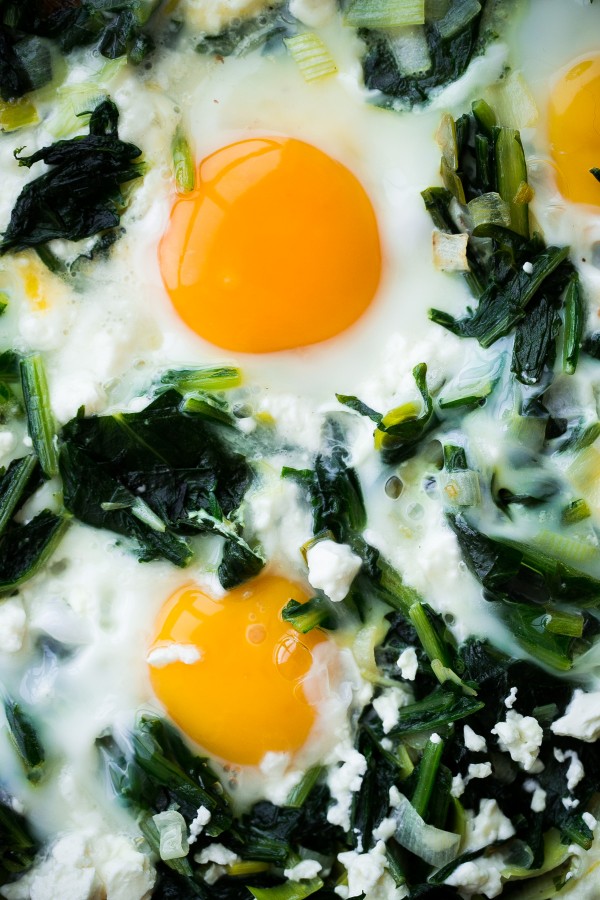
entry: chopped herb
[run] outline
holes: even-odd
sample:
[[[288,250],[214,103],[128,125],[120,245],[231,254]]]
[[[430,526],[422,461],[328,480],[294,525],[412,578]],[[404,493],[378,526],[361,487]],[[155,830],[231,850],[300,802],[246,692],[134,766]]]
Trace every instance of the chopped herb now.
[[[5,698],[4,703],[4,710],[12,740],[26,771],[28,779],[34,783],[39,781],[42,776],[45,759],[45,752],[34,725],[29,715],[25,713],[21,706],[10,698]]]

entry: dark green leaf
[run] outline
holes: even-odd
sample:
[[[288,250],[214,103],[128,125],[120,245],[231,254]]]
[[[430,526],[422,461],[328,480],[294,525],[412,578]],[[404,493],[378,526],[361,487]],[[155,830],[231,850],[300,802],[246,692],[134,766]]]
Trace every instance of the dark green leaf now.
[[[0,592],[12,590],[34,575],[51,555],[62,537],[67,526],[67,520],[45,509],[25,525],[11,524],[0,537]]]
[[[10,698],[5,698],[4,703],[4,709],[12,740],[24,766],[29,780],[36,783],[41,778],[45,761],[45,752],[35,727],[29,715],[25,713],[21,706]]]

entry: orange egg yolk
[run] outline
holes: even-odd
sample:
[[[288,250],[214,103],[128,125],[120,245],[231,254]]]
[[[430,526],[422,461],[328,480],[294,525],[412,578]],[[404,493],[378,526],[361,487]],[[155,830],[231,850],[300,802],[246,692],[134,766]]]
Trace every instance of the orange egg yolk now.
[[[177,199],[158,252],[162,278],[175,309],[186,324],[202,338],[227,350],[262,353],[309,345],[333,337],[354,323],[373,301],[381,274],[381,252],[377,223],[370,200],[358,180],[347,168],[312,146],[294,139],[274,137],[240,141],[217,151],[200,163],[196,190]]]
[[[557,171],[558,186],[563,196],[574,202],[600,206],[600,184],[590,172],[591,168],[600,168],[600,56],[578,62],[560,80],[552,93],[549,112],[549,136],[553,157]]]
[[[149,664],[151,682],[156,695],[180,729],[210,753],[230,763],[257,765],[268,751],[294,753],[304,746],[315,720],[315,710],[306,697],[303,684],[313,662],[312,648],[327,638],[316,629],[303,636],[282,619],[281,611],[291,597],[303,603],[308,597],[299,586],[279,577],[261,576],[227,593],[224,598],[215,600],[195,586],[184,586],[166,602],[157,619],[151,651],[174,644],[196,650],[193,662],[174,661],[160,667]]]

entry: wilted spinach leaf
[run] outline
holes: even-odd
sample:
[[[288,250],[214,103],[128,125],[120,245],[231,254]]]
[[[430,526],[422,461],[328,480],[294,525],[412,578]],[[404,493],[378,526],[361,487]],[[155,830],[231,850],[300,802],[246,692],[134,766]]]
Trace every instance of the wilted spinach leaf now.
[[[118,136],[118,109],[111,100],[107,99],[98,105],[91,115],[88,135],[62,140],[40,150],[30,156],[17,156],[20,165],[30,167],[41,160],[49,166],[48,171],[26,184],[16,201],[8,227],[0,244],[0,254],[38,246],[57,238],[76,241],[101,233],[105,234],[118,227],[124,204],[120,186],[140,177],[142,169],[139,159],[141,152],[135,145],[121,141]]]

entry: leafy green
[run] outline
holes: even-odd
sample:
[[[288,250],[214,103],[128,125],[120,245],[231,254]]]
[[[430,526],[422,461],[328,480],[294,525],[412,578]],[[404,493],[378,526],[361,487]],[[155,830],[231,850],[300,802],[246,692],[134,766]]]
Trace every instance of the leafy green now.
[[[53,513],[45,509],[24,525],[11,522],[0,537],[0,593],[12,590],[36,574],[53,552],[63,535],[68,523],[64,517]]]
[[[253,17],[237,18],[226,28],[218,34],[203,34],[196,46],[196,50],[200,53],[222,57],[233,56],[242,56],[261,47],[266,49],[283,43],[283,39],[294,34],[296,29],[294,19],[284,10],[268,7],[265,11]]]
[[[4,33],[7,45],[18,56],[21,45],[26,41],[42,37],[57,45],[64,54],[77,47],[93,45],[102,56],[112,59],[127,55],[131,63],[138,64],[154,48],[154,41],[150,29],[154,15],[161,4],[160,0],[109,0],[78,0],[74,2],[58,3],[45,0],[4,0],[0,5],[0,27]],[[18,93],[10,93],[5,99],[19,96],[31,89],[32,69],[31,65],[16,73]],[[45,81],[51,78],[51,70],[46,76]],[[33,83],[33,87],[39,87],[40,83]],[[5,85],[0,77],[0,86]]]
[[[4,710],[12,740],[26,771],[28,779],[33,782],[39,781],[42,776],[45,759],[45,752],[35,727],[29,715],[11,698],[4,698]]]
[[[4,885],[10,882],[31,867],[39,848],[38,842],[34,836],[26,819],[13,806],[10,798],[4,791],[0,791],[0,885]]]
[[[375,448],[381,452],[384,463],[395,464],[411,457],[417,450],[420,442],[433,426],[436,421],[433,411],[433,402],[427,386],[426,378],[427,368],[425,364],[419,364],[412,370],[415,382],[422,399],[422,407],[420,411],[414,403],[407,403],[391,410],[384,415],[373,410],[354,396],[336,394],[338,401],[358,413],[371,419],[377,423],[374,434]]]
[[[481,13],[468,20],[460,30],[449,34],[442,21],[426,24],[424,31],[430,62],[427,70],[408,75],[403,73],[394,50],[394,31],[360,29],[359,34],[367,46],[366,53],[362,61],[365,83],[368,88],[382,93],[384,102],[390,104],[396,101],[407,106],[426,103],[433,90],[458,79],[465,71],[476,50],[480,31]],[[486,5],[487,0],[483,0],[482,7]]]
[[[307,633],[314,628],[319,626],[330,630],[336,628],[336,615],[331,603],[323,598],[317,596],[304,603],[291,599],[283,609],[281,614],[284,621],[288,621],[301,633]]]
[[[53,71],[51,55],[46,44],[38,38],[16,35],[2,24],[2,6],[0,6],[0,97],[5,101],[12,101],[37,88],[41,87],[52,79]]]
[[[122,211],[125,204],[120,190],[121,185],[141,177],[140,150],[135,145],[121,141],[117,135],[118,109],[109,98],[98,105],[91,115],[88,135],[59,141],[28,156],[16,156],[20,165],[30,167],[41,160],[49,167],[48,171],[26,184],[19,196],[12,211],[9,224],[0,243],[0,254],[39,246],[58,238],[75,241],[97,234],[111,233],[118,228]]]
[[[65,507],[84,523],[133,538],[139,546],[142,561],[163,557],[180,566],[186,565],[193,555],[188,538],[193,534],[216,531],[226,538],[226,551],[219,574],[229,587],[261,568],[262,560],[245,543],[232,524],[226,526],[224,520],[234,516],[252,479],[252,473],[244,457],[231,449],[218,413],[212,417],[181,411],[184,403],[176,390],[165,390],[140,413],[124,413],[73,419],[63,428],[59,462],[64,488]]]

